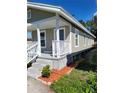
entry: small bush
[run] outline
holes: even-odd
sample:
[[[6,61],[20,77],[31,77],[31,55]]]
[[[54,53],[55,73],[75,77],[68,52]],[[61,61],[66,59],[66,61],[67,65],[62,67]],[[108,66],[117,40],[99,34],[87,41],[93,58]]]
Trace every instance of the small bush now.
[[[42,77],[49,77],[50,75],[50,65],[45,65],[47,66],[44,66],[41,73],[42,75]]]

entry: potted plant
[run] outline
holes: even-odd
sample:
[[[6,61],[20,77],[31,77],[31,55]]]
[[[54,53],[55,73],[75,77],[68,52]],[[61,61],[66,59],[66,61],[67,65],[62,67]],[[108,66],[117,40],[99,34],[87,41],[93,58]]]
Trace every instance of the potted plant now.
[[[41,72],[42,77],[49,77],[50,75],[50,65],[45,65],[47,66],[44,66]]]

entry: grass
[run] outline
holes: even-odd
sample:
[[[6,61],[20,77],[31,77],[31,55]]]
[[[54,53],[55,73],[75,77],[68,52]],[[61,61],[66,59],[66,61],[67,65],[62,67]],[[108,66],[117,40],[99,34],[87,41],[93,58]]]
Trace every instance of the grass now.
[[[92,52],[88,52],[85,57],[85,60],[84,61],[79,63],[75,69],[73,69],[73,70],[70,74],[66,75],[65,75],[62,77],[57,81],[52,84],[51,87],[56,93],[96,93],[96,65],[97,61],[96,63],[97,59],[96,61],[97,57],[96,59],[97,54],[96,56],[96,51],[90,51]]]

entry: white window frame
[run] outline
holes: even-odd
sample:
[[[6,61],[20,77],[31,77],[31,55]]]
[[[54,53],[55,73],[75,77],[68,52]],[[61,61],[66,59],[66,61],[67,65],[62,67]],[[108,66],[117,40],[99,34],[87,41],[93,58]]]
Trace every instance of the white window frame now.
[[[83,38],[84,36],[84,47],[86,47],[86,36],[84,34]]]
[[[60,26],[59,31],[62,30],[64,30],[64,42],[65,40],[65,27],[61,27]],[[54,41],[55,39],[55,30],[57,29],[54,29]],[[60,41],[60,38],[59,39]]]
[[[41,46],[40,44],[41,48],[46,48],[46,34],[46,30],[40,30],[40,33],[44,33],[45,37],[44,35],[45,45],[45,46]],[[41,36],[40,38],[40,43],[41,41]]]
[[[74,42],[75,40],[74,44],[75,42],[75,47],[79,47],[79,31],[78,29],[75,29]],[[76,45],[76,38],[77,40],[78,38],[77,44],[78,42],[78,45]],[[76,37],[77,34],[77,38]]]
[[[31,9],[26,12],[28,12],[27,15],[27,19],[31,19]]]

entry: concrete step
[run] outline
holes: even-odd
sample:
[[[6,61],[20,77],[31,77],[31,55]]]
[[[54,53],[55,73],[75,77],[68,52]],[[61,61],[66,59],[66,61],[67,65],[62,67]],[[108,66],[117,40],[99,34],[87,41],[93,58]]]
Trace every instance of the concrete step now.
[[[27,75],[32,77],[35,78],[39,78],[37,77],[41,76],[41,71],[44,66],[49,65],[50,65],[50,70],[52,67],[52,60],[46,59],[37,58],[36,62],[32,64],[32,67],[28,68]]]
[[[45,59],[41,59],[39,58],[35,61],[38,63],[45,65],[52,65],[52,60]]]
[[[41,74],[40,70],[35,68],[31,68],[29,69],[28,70],[27,75],[33,77],[34,78],[38,78]]]
[[[38,68],[32,67],[28,69],[28,72],[34,73],[37,72],[35,73],[40,73],[40,68]]]
[[[37,62],[33,64],[32,63],[32,67],[42,69],[45,65],[46,64],[42,64]]]

